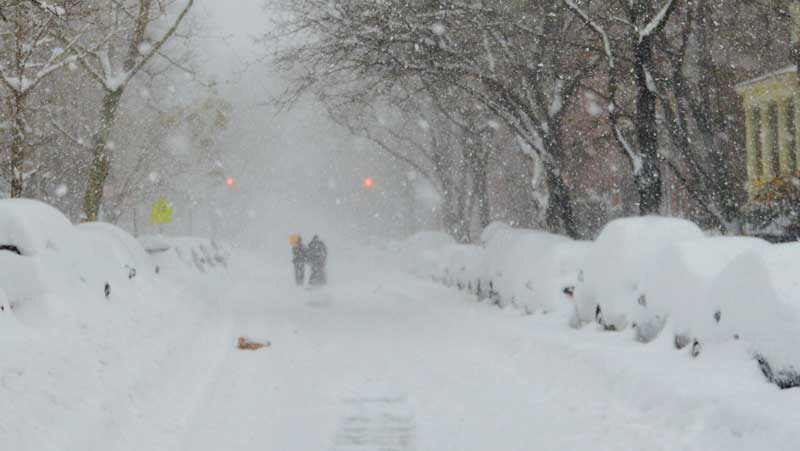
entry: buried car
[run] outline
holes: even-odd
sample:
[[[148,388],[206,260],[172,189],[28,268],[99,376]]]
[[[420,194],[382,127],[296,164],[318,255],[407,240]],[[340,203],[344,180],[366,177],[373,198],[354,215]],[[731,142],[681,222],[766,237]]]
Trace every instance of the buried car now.
[[[590,248],[583,263],[582,281],[576,289],[575,317],[571,323],[577,325],[595,321],[607,330],[620,330],[626,328],[636,314],[637,305],[642,302],[642,284],[646,269],[651,262],[655,261],[662,250],[671,244],[704,237],[702,230],[694,223],[681,219],[650,216],[617,219],[606,225],[595,242]]]
[[[483,272],[485,281],[489,286],[489,296],[500,306],[512,305],[523,309],[527,312],[546,311],[551,308],[550,298],[546,299],[544,295],[547,291],[542,282],[543,277],[550,273],[546,256],[551,255],[553,258],[559,254],[550,254],[555,246],[572,242],[569,238],[545,232],[523,229],[503,228],[496,226],[490,238],[485,243],[485,255]],[[552,269],[558,272],[558,267]]]
[[[477,295],[481,289],[481,274],[483,254],[483,248],[474,245],[458,244],[441,249],[447,261],[444,271],[444,283],[449,286],[454,286],[461,290],[466,290]]]
[[[692,342],[693,355],[699,353],[698,342],[695,338],[697,332],[712,325],[720,315],[718,309],[711,301],[711,286],[717,276],[737,257],[751,250],[771,246],[765,241],[757,238],[741,237],[709,237],[673,243],[662,250],[654,260],[650,262],[644,276],[641,293],[637,301],[632,319],[636,325],[636,336],[639,341],[648,342],[655,338],[664,326],[665,322],[669,317],[676,348],[681,349]]]
[[[759,246],[740,255],[725,268],[714,281],[711,287],[711,305],[716,309],[713,321],[707,322],[707,327],[697,330],[697,339],[699,344],[733,340],[740,342],[758,363],[766,378],[782,388],[800,387],[800,348],[796,344],[800,332],[800,243]]]

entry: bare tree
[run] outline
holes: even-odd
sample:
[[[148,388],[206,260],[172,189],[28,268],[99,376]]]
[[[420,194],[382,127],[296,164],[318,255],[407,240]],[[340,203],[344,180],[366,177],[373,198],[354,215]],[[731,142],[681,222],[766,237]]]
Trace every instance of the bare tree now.
[[[544,164],[550,197],[548,216],[550,227],[577,236],[566,174],[562,172],[564,116],[572,104],[582,81],[591,76],[594,68],[601,60],[583,49],[576,34],[582,26],[562,5],[551,2],[535,2],[521,6],[514,6],[448,1],[377,2],[365,1],[331,2],[319,0],[300,0],[283,4],[291,17],[280,30],[281,35],[311,35],[278,56],[277,61],[286,71],[300,75],[284,98],[291,99],[314,87],[324,89],[354,75],[371,80],[376,91],[381,92],[387,85],[411,78],[433,86],[448,86],[460,89],[461,95],[477,101],[523,139]],[[543,10],[546,14],[524,14]],[[590,65],[582,64],[588,58]]]
[[[66,0],[56,4],[43,4],[39,2],[8,2],[2,5],[4,22],[0,24],[0,33],[3,37],[3,44],[0,48],[0,56],[3,62],[0,66],[0,83],[6,92],[5,101],[11,135],[9,140],[8,155],[8,177],[11,182],[10,197],[20,197],[23,193],[25,181],[38,170],[34,164],[27,164],[30,144],[28,137],[31,127],[32,115],[28,101],[32,94],[44,81],[81,57],[80,53],[75,52],[75,39],[62,44],[53,40],[50,33],[53,29],[63,27],[68,11],[72,14],[76,0]]]
[[[194,4],[194,0],[167,2],[158,2],[151,0],[114,1],[97,7],[90,23],[92,33],[76,39],[74,34],[63,33],[59,36],[63,42],[77,41],[74,52],[86,55],[78,61],[104,93],[100,105],[99,123],[91,139],[92,157],[83,203],[83,213],[87,221],[96,220],[102,201],[104,188],[109,175],[115,145],[109,139],[116,123],[118,107],[130,83],[167,44],[175,34]],[[172,17],[166,27],[159,34],[157,30],[161,25],[156,22],[166,17]],[[173,6],[179,10],[173,11]]]

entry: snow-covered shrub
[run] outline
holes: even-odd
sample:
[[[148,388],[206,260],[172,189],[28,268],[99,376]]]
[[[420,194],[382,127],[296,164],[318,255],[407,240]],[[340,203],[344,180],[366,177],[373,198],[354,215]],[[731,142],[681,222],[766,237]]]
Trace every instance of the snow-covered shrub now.
[[[762,370],[769,379],[783,388],[800,385],[800,349],[797,345],[797,340],[800,335],[800,249],[800,243],[758,247],[740,255],[723,270],[711,285],[711,305],[719,311],[719,323],[698,331],[698,341],[711,343],[721,341],[738,340],[749,350],[762,366]]]
[[[606,225],[600,235],[587,254],[583,267],[583,280],[576,292],[576,312],[578,320],[583,323],[597,320],[608,329],[619,330],[626,327],[639,301],[645,269],[657,258],[660,251],[670,244],[692,239],[698,239],[704,236],[699,227],[688,221],[680,219],[650,216],[617,219]]]
[[[636,312],[633,319],[637,325],[637,337],[642,341],[650,341],[660,332],[667,318],[671,318],[672,332],[676,338],[676,345],[681,346],[693,342],[696,332],[712,326],[717,309],[711,302],[711,285],[714,280],[725,267],[738,256],[750,250],[768,246],[767,242],[756,238],[736,237],[712,237],[685,241],[669,245],[658,254],[647,266],[642,285],[641,300],[634,308]]]

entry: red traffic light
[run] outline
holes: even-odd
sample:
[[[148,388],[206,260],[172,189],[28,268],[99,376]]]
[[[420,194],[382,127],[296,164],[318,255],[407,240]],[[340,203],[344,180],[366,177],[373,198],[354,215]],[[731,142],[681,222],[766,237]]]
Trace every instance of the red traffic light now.
[[[225,180],[225,184],[230,187],[233,187],[235,184],[235,180],[231,177],[227,177]]]
[[[372,188],[374,184],[374,180],[370,177],[366,177],[364,180],[363,184],[364,188]]]

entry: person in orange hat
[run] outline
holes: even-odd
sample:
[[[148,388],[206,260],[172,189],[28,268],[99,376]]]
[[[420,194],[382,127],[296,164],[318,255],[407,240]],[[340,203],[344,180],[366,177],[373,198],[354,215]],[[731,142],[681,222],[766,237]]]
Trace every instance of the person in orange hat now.
[[[295,279],[297,285],[300,286],[304,285],[305,281],[306,250],[305,246],[303,244],[301,236],[296,234],[290,236],[289,241],[292,248],[292,262],[294,267]]]

